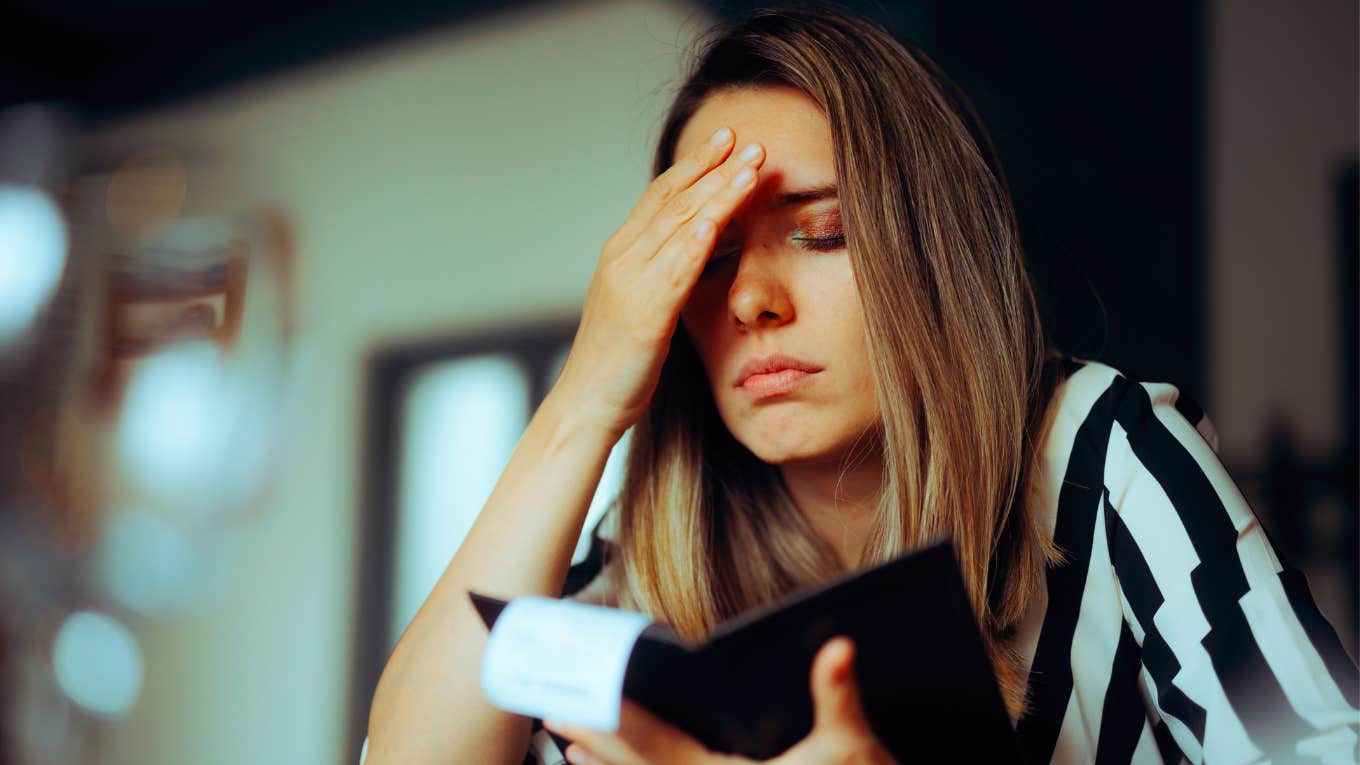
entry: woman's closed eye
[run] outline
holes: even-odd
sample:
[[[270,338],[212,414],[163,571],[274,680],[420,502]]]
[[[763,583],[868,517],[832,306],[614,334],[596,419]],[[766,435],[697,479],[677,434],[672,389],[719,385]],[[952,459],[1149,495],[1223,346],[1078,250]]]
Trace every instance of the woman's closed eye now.
[[[790,240],[810,249],[817,251],[831,251],[840,249],[845,246],[845,236],[841,234],[813,237],[797,234]]]
[[[841,234],[833,234],[822,236],[809,236],[800,230],[790,236],[789,241],[799,247],[816,252],[831,252],[845,248],[845,236]],[[716,271],[741,254],[741,248],[735,248],[712,258],[706,263],[700,274],[701,278]]]

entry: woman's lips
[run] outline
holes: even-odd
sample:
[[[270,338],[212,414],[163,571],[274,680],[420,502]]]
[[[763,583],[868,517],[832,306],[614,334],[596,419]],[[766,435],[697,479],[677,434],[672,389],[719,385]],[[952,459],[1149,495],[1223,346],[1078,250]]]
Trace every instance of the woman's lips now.
[[[778,371],[748,376],[740,387],[756,400],[760,400],[789,393],[811,382],[811,378],[818,373],[794,369],[783,369]]]
[[[743,390],[756,401],[789,393],[810,383],[812,376],[822,371],[821,367],[781,353],[775,353],[762,357],[751,358],[742,365],[736,377],[736,387]]]

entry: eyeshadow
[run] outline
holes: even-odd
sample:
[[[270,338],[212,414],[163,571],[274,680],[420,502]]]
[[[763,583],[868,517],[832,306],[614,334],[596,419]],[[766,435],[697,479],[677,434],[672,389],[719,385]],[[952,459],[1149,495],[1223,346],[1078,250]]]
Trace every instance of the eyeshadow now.
[[[843,233],[839,207],[827,210],[810,213],[800,217],[798,228],[794,233],[793,237],[819,238],[839,235]]]

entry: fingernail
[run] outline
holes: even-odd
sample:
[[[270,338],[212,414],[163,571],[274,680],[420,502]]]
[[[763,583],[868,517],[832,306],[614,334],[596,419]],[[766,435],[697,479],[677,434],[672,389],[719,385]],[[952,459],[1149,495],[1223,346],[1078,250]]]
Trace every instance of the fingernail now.
[[[746,146],[742,151],[740,155],[740,158],[748,161],[754,159],[759,154],[760,150],[759,144],[753,143]]]
[[[849,677],[853,672],[855,653],[855,649],[852,643],[848,639],[844,639],[844,644],[842,649],[842,657],[841,659],[843,675]]]
[[[721,146],[725,145],[732,135],[730,128],[724,127],[716,131],[712,136],[711,141],[714,146]]]
[[[731,184],[733,188],[742,188],[749,184],[754,177],[755,173],[753,169],[748,167],[740,171],[733,179]]]

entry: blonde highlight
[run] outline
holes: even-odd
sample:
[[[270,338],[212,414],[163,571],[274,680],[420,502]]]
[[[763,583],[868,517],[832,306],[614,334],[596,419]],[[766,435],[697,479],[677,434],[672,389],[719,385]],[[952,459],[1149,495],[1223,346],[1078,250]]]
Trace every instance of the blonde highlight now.
[[[880,500],[857,566],[872,565],[946,536],[951,538],[1011,716],[1022,715],[1027,678],[1010,638],[1044,581],[1043,567],[1058,557],[1028,494],[1047,428],[1047,406],[1058,380],[1057,357],[1045,341],[1008,190],[987,134],[962,92],[921,52],[897,40],[874,22],[838,6],[823,4],[759,11],[736,25],[717,28],[697,57],[663,124],[652,173],[658,175],[671,165],[679,132],[706,97],[723,90],[779,85],[799,89],[822,107],[830,125],[845,236],[862,304],[882,424],[862,440],[883,450],[884,467]],[[837,554],[795,507],[776,467],[763,462],[735,440],[719,418],[693,344],[679,327],[647,413],[635,426],[619,499],[619,565],[613,567],[620,604],[667,622],[682,635],[698,639],[728,617],[841,572]]]

